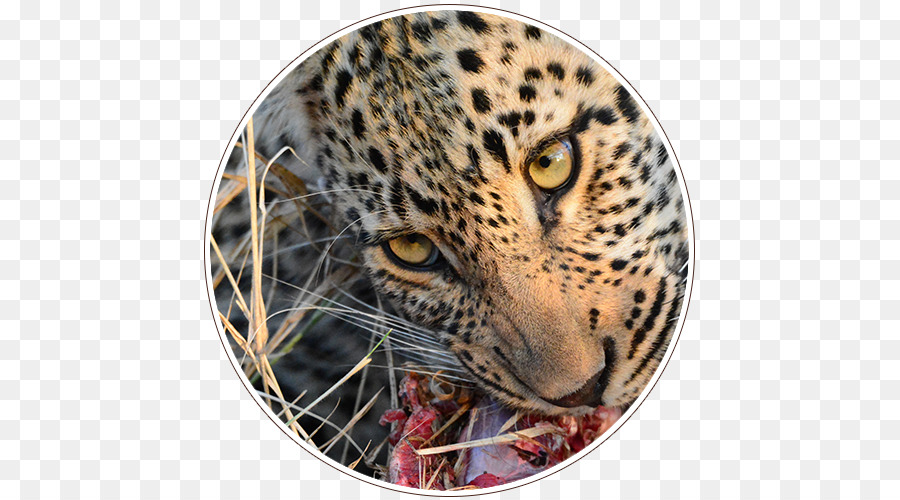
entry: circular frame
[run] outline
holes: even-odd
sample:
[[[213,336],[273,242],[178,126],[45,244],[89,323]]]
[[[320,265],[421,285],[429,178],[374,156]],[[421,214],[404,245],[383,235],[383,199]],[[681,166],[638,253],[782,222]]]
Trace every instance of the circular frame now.
[[[679,161],[669,139],[656,116],[628,80],[602,57],[580,41],[553,27],[532,18],[501,9],[461,4],[421,5],[419,6],[393,10],[359,21],[333,33],[306,50],[279,72],[265,87],[246,111],[223,152],[211,190],[204,227],[204,268],[211,310],[223,347],[235,372],[265,415],[302,448],[324,463],[345,474],[373,485],[400,492],[439,497],[455,497],[479,495],[509,490],[540,480],[573,464],[595,450],[631,418],[655,386],[671,358],[683,330],[693,287],[695,259],[695,241],[693,217],[687,187]],[[227,332],[216,314],[218,310],[213,292],[210,262],[210,243],[212,210],[228,157],[249,119],[261,103],[282,79],[311,55],[336,39],[374,22],[419,11],[462,10],[498,15],[536,26],[558,37],[581,50],[607,71],[626,88],[653,124],[670,157],[674,159],[673,167],[679,180],[687,221],[689,251],[687,284],[678,323],[660,365],[635,401],[615,424],[581,451],[557,465],[537,474],[506,484],[480,489],[449,491],[421,490],[396,485],[367,476],[346,467],[323,455],[290,431],[257,394],[252,385],[243,374],[238,361],[228,343]]]

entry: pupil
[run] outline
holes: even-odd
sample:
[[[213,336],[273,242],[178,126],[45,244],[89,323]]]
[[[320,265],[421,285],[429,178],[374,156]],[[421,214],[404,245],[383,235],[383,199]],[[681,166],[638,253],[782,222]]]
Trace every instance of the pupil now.
[[[541,167],[546,168],[550,166],[551,161],[549,157],[545,156],[541,156],[538,161]]]

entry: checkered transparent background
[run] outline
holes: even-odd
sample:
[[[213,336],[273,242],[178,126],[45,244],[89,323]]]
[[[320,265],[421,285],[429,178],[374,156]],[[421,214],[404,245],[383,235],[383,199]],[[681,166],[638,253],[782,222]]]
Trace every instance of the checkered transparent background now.
[[[900,498],[900,59],[900,5],[896,2],[740,2],[547,1],[484,2],[545,21],[586,42],[622,72],[649,103],[672,140],[688,184],[695,219],[697,267],[689,316],[672,361],[650,397],[618,433],[586,459],[540,482],[499,494],[503,498]],[[244,112],[266,83],[293,58],[324,36],[363,17],[412,4],[389,1],[268,2],[263,9],[239,1],[213,2],[26,2],[3,2],[0,20],[0,332],[0,498],[191,498],[398,498],[405,495],[364,484],[323,464],[296,445],[262,414],[235,375],[220,344],[206,295],[202,242],[207,201],[222,151]]]

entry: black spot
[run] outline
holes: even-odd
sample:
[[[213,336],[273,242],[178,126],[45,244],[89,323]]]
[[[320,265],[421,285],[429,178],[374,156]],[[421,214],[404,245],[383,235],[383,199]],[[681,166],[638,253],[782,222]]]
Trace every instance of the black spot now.
[[[611,262],[610,266],[613,270],[618,271],[623,269],[628,263],[628,261],[621,259],[616,259]]]
[[[456,52],[460,64],[463,69],[470,72],[478,73],[484,65],[484,62],[475,50],[471,49],[464,49]]]
[[[321,62],[322,72],[325,76],[328,74],[334,61],[334,57],[335,53],[340,46],[338,42],[329,47],[322,57]]]
[[[483,134],[483,144],[494,159],[502,163],[508,173],[511,169],[503,137],[497,130],[486,130]]]
[[[526,102],[530,102],[535,98],[536,94],[536,89],[531,85],[523,85],[519,87],[519,94],[521,99]]]
[[[614,227],[614,231],[616,235],[622,237],[624,236],[628,233],[622,224],[616,224]]]
[[[486,91],[481,88],[474,88],[471,92],[473,102],[473,106],[475,110],[479,113],[488,113],[491,109],[491,102]]]
[[[628,356],[629,359],[633,358],[638,348],[645,338],[647,333],[653,329],[656,319],[659,315],[666,297],[666,281],[663,277],[659,283],[659,287],[654,301],[649,312],[642,325],[635,333],[632,339],[632,344]]]
[[[651,360],[658,360],[661,355],[663,347],[668,344],[670,333],[675,325],[682,298],[678,294],[670,301],[671,305],[663,324],[664,326],[660,329],[652,343],[651,347],[645,355],[641,362],[631,376],[626,382],[626,384],[630,383],[637,375],[643,373],[644,369]]]
[[[441,31],[445,29],[447,25],[447,22],[441,18],[434,17],[431,21],[432,27],[436,30]]]
[[[602,346],[604,351],[605,363],[604,369],[596,385],[596,390],[601,396],[601,405],[609,405],[609,402],[602,397],[609,382],[611,375],[618,372],[617,366],[618,358],[618,351],[615,340],[611,337],[605,337],[602,342]]]
[[[459,11],[457,15],[458,19],[462,25],[480,34],[490,31],[490,27],[477,13],[468,11]]]
[[[347,69],[341,69],[336,76],[336,87],[334,93],[335,102],[338,107],[342,107],[344,102],[344,98],[352,80],[352,75]]]
[[[374,41],[376,37],[379,33],[381,29],[382,25],[382,21],[378,21],[364,27],[360,29],[360,33],[366,41]]]
[[[387,172],[387,166],[382,155],[380,151],[373,147],[369,148],[369,159],[373,166],[374,166],[381,172]]]
[[[469,198],[471,201],[477,204],[482,206],[485,204],[483,198],[477,193],[473,191],[473,192],[470,193]]]
[[[357,222],[360,218],[358,211],[352,208],[345,210],[345,217],[349,222],[353,223]]]
[[[534,123],[535,119],[535,113],[530,110],[528,110],[524,112],[523,117],[523,122],[527,125],[531,125]]]
[[[476,127],[473,121],[472,120],[467,118],[466,121],[465,125],[468,130],[474,132]]]
[[[511,112],[504,115],[498,116],[498,122],[508,127],[511,131],[514,137],[518,135],[518,127],[521,119],[521,115],[516,112]]]
[[[415,190],[410,189],[408,191],[410,198],[419,210],[426,215],[433,215],[438,210],[438,203],[433,199],[423,196]]]
[[[631,312],[631,318],[633,319],[637,319],[641,314],[642,310],[638,307],[634,307]]]
[[[623,142],[616,147],[613,154],[613,159],[616,160],[620,159],[624,155],[628,153],[631,149],[631,145],[627,142]]]
[[[592,84],[594,80],[594,76],[592,72],[588,67],[583,66],[578,68],[576,72],[576,78],[582,85],[588,86]]]
[[[352,123],[354,134],[357,139],[361,139],[365,132],[365,127],[363,122],[363,118],[362,114],[359,109],[355,109],[352,115]]]
[[[525,33],[527,38],[536,40],[540,39],[542,34],[540,30],[533,26],[525,26]]]
[[[542,73],[539,68],[534,67],[530,67],[524,70],[524,75],[525,81],[540,80],[542,77]]]
[[[593,108],[583,109],[579,108],[579,112],[573,120],[572,126],[572,130],[577,133],[583,132],[591,125],[591,121],[596,121],[604,125],[609,125],[617,121],[615,114],[611,108],[607,107],[601,108]]]
[[[616,89],[617,105],[620,111],[625,117],[627,121],[634,122],[639,116],[639,109],[628,91],[621,85]]]
[[[657,149],[657,164],[660,165],[664,164],[668,159],[668,153],[664,146],[660,144]]]
[[[595,110],[593,117],[595,120],[604,125],[609,125],[617,121],[617,118],[614,113],[612,109],[608,107],[604,107],[599,109]]]
[[[317,73],[310,81],[308,85],[310,90],[315,91],[321,91],[323,88],[323,78],[321,74]],[[298,89],[297,93],[301,94],[305,93],[305,89]]]
[[[650,169],[649,165],[644,164],[640,169],[641,170],[640,177],[641,182],[645,184],[649,181],[650,177]],[[640,153],[635,155],[635,156],[632,162],[632,166],[637,166],[640,161]],[[652,206],[647,210],[652,210],[653,206],[652,201],[648,204]]]
[[[558,63],[549,63],[547,66],[547,71],[552,75],[558,80],[563,80],[565,76],[565,72],[562,66]]]
[[[431,65],[431,61],[421,56],[418,56],[414,58],[413,57],[412,61],[418,70],[425,71]]]
[[[499,357],[505,361],[508,361],[508,359],[501,349],[497,346],[493,346],[492,349]]]
[[[360,55],[360,50],[359,45],[354,45],[354,47],[349,51],[348,55],[348,59],[353,66],[356,67],[358,66]]]
[[[361,172],[356,174],[352,174],[349,176],[350,184],[353,186],[369,186],[370,180],[368,174]]]
[[[668,205],[670,201],[670,198],[667,192],[662,188],[657,194],[656,198],[655,203],[658,209],[661,209]],[[662,233],[665,234],[667,233]]]
[[[374,46],[370,51],[370,64],[373,66],[380,66],[380,64],[383,60],[383,52],[380,47]]]
[[[431,29],[427,23],[423,22],[414,22],[411,26],[414,37],[421,42],[426,43],[430,41],[432,37]]]

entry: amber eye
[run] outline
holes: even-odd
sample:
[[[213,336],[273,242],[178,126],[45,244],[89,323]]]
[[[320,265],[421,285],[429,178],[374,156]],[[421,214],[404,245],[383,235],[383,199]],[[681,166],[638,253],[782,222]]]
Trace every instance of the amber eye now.
[[[558,188],[565,184],[569,179],[573,170],[572,157],[570,147],[565,143],[561,141],[556,141],[544,149],[537,158],[530,163],[529,168],[529,174],[536,185],[542,189],[547,190],[553,190]]]
[[[428,266],[432,264],[436,261],[438,253],[436,246],[425,236],[421,234],[415,233],[388,240],[388,247],[395,257],[401,261],[411,266],[422,267]]]

